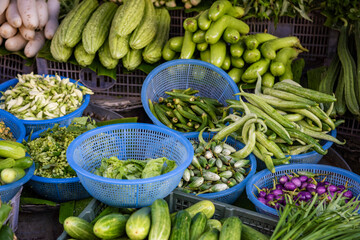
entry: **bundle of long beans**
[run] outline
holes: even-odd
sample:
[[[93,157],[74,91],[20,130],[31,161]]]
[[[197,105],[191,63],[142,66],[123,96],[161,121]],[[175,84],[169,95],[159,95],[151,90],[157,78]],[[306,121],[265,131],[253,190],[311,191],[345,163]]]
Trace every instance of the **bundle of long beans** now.
[[[228,136],[232,136],[246,145],[243,149],[231,155],[240,159],[246,157],[252,152],[260,159],[265,162],[266,166],[271,172],[275,172],[275,165],[288,164],[292,154],[296,155],[313,150],[320,154],[325,155],[328,151],[323,149],[319,141],[322,140],[330,141],[340,144],[345,144],[327,133],[333,130],[344,121],[335,121],[329,117],[331,110],[324,112],[321,107],[321,103],[331,103],[332,109],[336,100],[333,96],[309,89],[303,88],[295,82],[286,80],[275,84],[273,88],[264,88],[264,95],[261,91],[261,78],[260,75],[254,94],[241,91],[240,95],[245,98],[248,102],[232,100],[227,100],[229,107],[235,110],[239,110],[243,113],[236,113],[226,116],[217,123],[218,128],[211,131],[219,131],[211,141],[220,141],[224,139]],[[225,123],[231,123],[226,126]]]

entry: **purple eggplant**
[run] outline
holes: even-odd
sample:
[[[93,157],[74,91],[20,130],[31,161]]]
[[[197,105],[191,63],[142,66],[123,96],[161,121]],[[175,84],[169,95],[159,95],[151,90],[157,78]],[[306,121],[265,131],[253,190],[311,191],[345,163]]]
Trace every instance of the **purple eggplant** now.
[[[316,191],[317,187],[315,184],[311,183],[309,184],[308,184],[306,188],[308,192],[309,191],[311,193]]]
[[[285,189],[291,191],[295,190],[297,187],[293,182],[286,182],[284,185]]]
[[[326,181],[324,181],[324,185],[326,186],[330,185],[330,182]]]
[[[308,183],[307,182],[303,182],[300,188],[301,189],[306,189],[308,185]]]
[[[326,188],[323,186],[318,186],[316,190],[316,192],[320,195],[324,194],[326,192]]]
[[[306,199],[308,199],[308,200],[312,198],[312,194],[309,192],[305,191],[303,195],[305,195]]]
[[[330,185],[329,184],[328,189],[330,192],[334,192],[337,191],[337,187],[334,185]]]
[[[291,181],[294,185],[295,184],[296,187],[300,187],[302,183],[299,178],[295,177],[291,179]]]
[[[283,193],[283,191],[279,189],[276,189],[271,192],[271,193],[275,195],[276,196],[284,194]]]
[[[343,195],[344,197],[351,198],[353,197],[353,193],[349,190],[347,190]]]
[[[275,197],[275,195],[273,194],[269,194],[264,198],[268,201],[273,201]]]
[[[266,204],[267,203],[266,199],[262,197],[258,197],[258,199],[261,203]]]
[[[309,178],[307,176],[303,175],[304,176],[300,176],[299,179],[301,182],[306,182]]]
[[[339,185],[337,186],[339,190],[343,191],[347,188],[343,185]]]
[[[305,193],[303,192],[299,192],[297,196],[297,200],[298,199],[302,201],[305,201],[306,199]]]
[[[264,198],[265,198],[267,194],[265,193],[267,192],[261,191],[260,191],[258,196]]]
[[[284,184],[289,181],[289,178],[286,176],[281,176],[279,180],[279,183]]]
[[[276,189],[284,190],[284,186],[281,184],[276,184]]]

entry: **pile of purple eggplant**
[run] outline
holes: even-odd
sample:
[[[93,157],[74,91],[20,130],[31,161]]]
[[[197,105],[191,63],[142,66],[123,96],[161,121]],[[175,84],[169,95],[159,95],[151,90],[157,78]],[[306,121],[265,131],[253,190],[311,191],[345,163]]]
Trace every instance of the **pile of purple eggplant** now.
[[[285,195],[289,195],[294,201],[297,206],[301,200],[306,202],[311,201],[314,195],[317,194],[322,199],[326,198],[329,202],[335,194],[340,195],[338,194],[343,193],[342,197],[343,196],[346,203],[353,197],[353,193],[348,189],[347,182],[344,187],[344,185],[337,185],[333,184],[326,180],[327,177],[323,175],[323,179],[319,179],[322,174],[315,174],[311,172],[303,171],[299,171],[296,173],[286,174],[277,179],[278,178],[273,179],[273,187],[271,188],[264,187],[260,189],[256,186],[255,186],[258,190],[258,194],[257,199],[262,203],[268,206],[273,208],[278,209],[282,206],[286,205]]]

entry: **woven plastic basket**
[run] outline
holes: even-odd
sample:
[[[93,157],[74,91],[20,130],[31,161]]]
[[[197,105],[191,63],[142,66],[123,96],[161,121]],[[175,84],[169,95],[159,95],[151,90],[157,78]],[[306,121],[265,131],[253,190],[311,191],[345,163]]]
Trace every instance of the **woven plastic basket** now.
[[[312,151],[307,153],[296,155],[291,155],[291,158],[289,162],[292,164],[316,164],[325,156],[320,154],[315,151]],[[333,142],[329,141],[321,141],[323,150],[327,150],[330,149],[333,144]],[[257,170],[259,171],[265,169],[266,169],[266,167],[265,163],[261,160],[257,158],[256,157],[258,165]],[[333,129],[330,133],[331,136],[336,137],[337,135],[337,131]]]
[[[35,170],[35,162],[31,167],[25,170],[25,176],[17,181],[16,181],[12,183],[0,186],[0,193],[1,201],[3,202],[7,202],[11,200],[19,191],[24,184],[28,182],[33,175]]]
[[[258,192],[254,185],[255,185],[261,189],[263,187],[272,187],[274,177],[278,177],[284,175],[285,173],[290,174],[293,172],[302,171],[306,171],[321,174],[327,174],[326,180],[335,185],[345,185],[346,181],[348,186],[352,186],[351,190],[355,196],[360,195],[360,176],[349,171],[339,168],[330,166],[315,164],[292,164],[276,167],[276,172],[272,173],[267,169],[260,172],[254,175],[247,183],[246,188],[247,195],[250,200],[255,206],[257,211],[260,213],[266,214],[274,217],[278,216],[277,212],[274,208],[269,207],[257,200],[256,196]]]
[[[69,125],[71,122],[73,118],[80,117],[82,116],[83,112],[88,105],[90,101],[90,95],[85,95],[83,99],[83,103],[82,104],[79,108],[72,112],[62,117],[46,120],[19,120],[24,124],[26,131],[26,135],[30,134],[32,131],[35,132],[44,129],[50,128],[56,124],[57,123],[61,125]],[[6,91],[9,87],[14,86],[18,83],[18,79],[12,79],[10,80],[5,82],[0,85],[0,91]],[[71,80],[69,81],[75,83],[78,82],[72,79],[68,79]],[[81,86],[84,86],[80,83],[76,83]],[[53,75],[44,75],[47,76],[55,76]],[[62,79],[66,77],[60,77]],[[0,94],[1,98],[2,94]]]
[[[151,205],[156,199],[165,197],[176,188],[180,181],[184,171],[191,163],[193,156],[193,149],[191,143],[183,136],[172,130],[154,125],[133,123],[134,124],[116,124],[102,127],[91,130],[81,135],[72,142],[68,148],[67,153],[67,158],[70,165],[76,172],[86,190],[95,198],[111,206],[120,207],[141,207]],[[166,174],[151,178],[131,180],[124,180],[105,178],[92,173],[96,167],[100,166],[102,158],[109,158],[115,156],[122,160],[133,159],[144,160],[147,158],[155,158],[164,157],[176,161],[177,165],[176,169]]]
[[[8,128],[9,126],[11,133],[12,131],[13,136],[16,140],[17,142],[21,143],[23,140],[25,136],[26,132],[24,125],[20,120],[10,113],[4,110],[0,109],[0,121],[3,121]]]
[[[89,193],[85,189],[80,182],[79,177],[69,178],[47,178],[33,175],[28,183],[28,184],[36,193],[44,198],[57,202],[62,202],[82,199],[90,197]],[[31,140],[38,138],[43,131],[46,131],[46,129],[35,132],[31,136]]]
[[[226,190],[220,192],[214,193],[199,194],[198,196],[201,197],[218,201],[230,204],[234,203],[244,190],[247,182],[256,172],[257,165],[255,156],[251,153],[246,159],[250,160],[250,169],[248,170],[248,174],[244,180],[240,183]],[[228,136],[226,143],[232,146],[237,150],[243,149],[244,145],[238,141],[236,141],[232,138]],[[185,133],[184,136],[190,140],[198,140],[198,133]],[[205,141],[209,141],[216,133],[204,133],[203,136]]]
[[[144,108],[147,114],[154,124],[167,127],[155,117],[150,110],[148,102],[149,98],[153,102],[158,102],[159,97],[166,97],[165,91],[170,91],[174,89],[183,89],[192,88],[200,91],[197,95],[204,97],[208,97],[216,99],[222,104],[227,105],[225,100],[230,99],[234,99],[239,100],[239,96],[234,96],[234,94],[239,93],[239,89],[229,75],[221,69],[213,65],[203,61],[182,59],[183,60],[173,60],[160,65],[151,72],[146,78],[143,85],[141,93],[141,100]]]

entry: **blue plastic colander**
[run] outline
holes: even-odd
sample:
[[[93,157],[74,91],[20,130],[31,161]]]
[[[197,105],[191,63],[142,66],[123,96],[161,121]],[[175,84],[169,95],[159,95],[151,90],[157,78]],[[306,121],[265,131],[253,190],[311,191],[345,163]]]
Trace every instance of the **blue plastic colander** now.
[[[16,140],[17,142],[21,143],[23,140],[25,136],[26,132],[24,125],[20,120],[10,113],[4,110],[0,109],[0,121],[3,121],[8,128],[9,126],[11,133],[12,131],[13,136]]]
[[[200,194],[197,196],[210,199],[230,204],[234,203],[242,193],[245,188],[246,184],[251,177],[255,174],[257,165],[255,156],[251,153],[246,159],[250,160],[250,168],[247,172],[248,174],[244,180],[240,183],[226,190],[220,192],[212,193]],[[243,149],[244,145],[238,141],[235,140],[231,137],[227,137],[226,143],[232,146],[237,150]],[[199,133],[185,133],[184,136],[190,140],[198,141],[198,137]],[[205,141],[209,141],[216,133],[203,133],[203,137]]]
[[[283,176],[285,173],[290,174],[293,172],[302,171],[306,171],[321,174],[327,174],[326,180],[333,184],[338,185],[345,185],[346,181],[348,186],[352,186],[351,190],[355,196],[360,195],[360,176],[356,174],[346,170],[339,168],[325,165],[315,164],[290,164],[276,167],[276,173],[271,173],[268,169],[263,170],[256,174],[247,182],[246,187],[247,196],[250,201],[255,205],[257,212],[276,217],[278,216],[277,212],[274,208],[269,207],[257,200],[256,196],[258,195],[258,192],[254,185],[255,185],[261,189],[263,187],[273,187],[273,179],[276,177]]]
[[[86,190],[82,185],[78,177],[68,178],[47,178],[33,175],[28,183],[28,186],[33,189],[36,193],[46,199],[51,200],[57,202],[63,202],[82,199],[90,197],[89,193]],[[47,131],[44,129],[31,134],[31,140],[38,138],[42,132]]]
[[[165,197],[173,191],[179,183],[183,174],[185,169],[190,165],[193,157],[193,149],[191,143],[184,136],[170,129],[150,124],[131,123],[117,124],[97,128],[84,133],[74,140],[67,149],[67,158],[70,165],[76,172],[81,182],[90,195],[102,202],[108,205],[118,207],[132,207],[136,208],[150,205],[157,199]],[[109,158],[115,156],[123,160],[131,159],[144,160],[147,158],[155,158],[164,157],[177,162],[177,169],[163,175],[146,179],[128,180],[112,179],[99,176],[92,173],[100,165],[103,158]]]
[[[307,153],[296,155],[291,155],[291,158],[289,162],[292,164],[316,164],[325,156],[320,154],[315,151],[312,151]],[[322,143],[322,147],[324,150],[328,150],[333,144],[333,142],[329,141],[323,141],[319,142]],[[266,167],[265,163],[261,160],[257,158],[256,157],[258,165],[257,171],[261,170],[266,169]],[[329,134],[334,137],[336,137],[337,133],[337,131],[336,130],[332,130]]]
[[[226,106],[225,100],[230,99],[239,100],[239,96],[234,96],[234,94],[239,93],[239,89],[235,83],[227,73],[214,65],[203,61],[190,59],[181,59],[167,62],[160,65],[153,70],[151,72],[146,78],[142,86],[141,97],[142,104],[147,114],[154,124],[165,127],[166,127],[151,113],[148,102],[150,98],[152,102],[158,102],[159,97],[169,97],[164,91],[170,91],[174,89],[183,89],[192,88],[199,91],[198,96],[213,98]]]
[[[83,98],[83,102],[81,106],[79,108],[72,112],[64,116],[57,118],[45,120],[24,120],[20,119],[19,121],[23,123],[25,127],[26,131],[26,135],[29,135],[32,131],[35,132],[44,129],[51,128],[57,123],[61,125],[69,125],[73,119],[73,118],[80,117],[82,116],[83,112],[88,105],[90,101],[90,95],[86,94]],[[13,87],[18,83],[18,79],[12,79],[0,84],[0,97],[2,96],[2,92],[6,91],[9,87]],[[80,86],[84,86],[83,85],[75,80],[71,79],[68,80],[71,82],[76,83]],[[54,77],[54,75],[44,75],[45,77],[48,76]],[[63,79],[67,77],[59,77]]]

